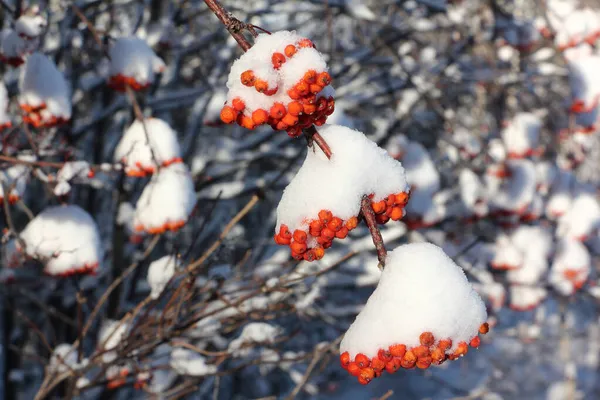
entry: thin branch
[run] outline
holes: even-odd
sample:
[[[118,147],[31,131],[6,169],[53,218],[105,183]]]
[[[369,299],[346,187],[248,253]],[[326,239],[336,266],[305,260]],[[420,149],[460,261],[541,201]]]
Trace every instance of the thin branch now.
[[[383,239],[379,230],[375,215],[371,206],[371,202],[367,195],[364,195],[361,204],[361,213],[367,225],[373,240],[373,242],[376,248],[378,257],[379,263],[378,267],[383,270],[385,266],[385,261],[387,256],[387,252],[384,246]]]

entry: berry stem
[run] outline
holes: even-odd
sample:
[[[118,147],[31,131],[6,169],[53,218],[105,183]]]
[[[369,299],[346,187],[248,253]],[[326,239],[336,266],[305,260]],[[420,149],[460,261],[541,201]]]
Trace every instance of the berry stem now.
[[[312,125],[304,131],[309,145],[310,147],[314,142],[320,148],[327,157],[327,158],[331,158],[332,153],[330,148],[324,138],[319,134],[314,125]]]
[[[361,206],[361,212],[370,232],[374,244],[376,248],[379,262],[378,266],[382,271],[385,266],[385,261],[387,256],[387,252],[385,248],[383,239],[380,232],[374,213],[371,207],[371,202],[369,198],[365,195],[362,199]]]
[[[223,24],[242,49],[246,52],[251,46],[250,42],[241,33],[247,26],[246,24],[236,18],[222,6],[218,0],[204,0],[206,4]]]

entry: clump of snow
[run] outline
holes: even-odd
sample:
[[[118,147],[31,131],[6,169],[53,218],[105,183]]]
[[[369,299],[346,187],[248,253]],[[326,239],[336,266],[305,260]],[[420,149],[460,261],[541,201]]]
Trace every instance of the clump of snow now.
[[[214,374],[217,370],[217,366],[207,364],[206,358],[203,356],[191,350],[184,348],[174,348],[171,353],[170,362],[171,367],[179,373],[183,375],[200,376]]]
[[[231,352],[236,353],[243,348],[244,344],[251,344],[256,343],[269,344],[274,342],[276,338],[281,332],[281,328],[264,322],[255,322],[245,325],[238,337],[230,342],[228,349]]]
[[[495,253],[491,264],[493,268],[504,270],[513,270],[519,268],[523,262],[523,256],[519,248],[514,244],[509,236],[502,234],[497,237],[495,244]]]
[[[166,255],[152,262],[149,267],[147,277],[147,281],[151,288],[151,298],[156,299],[159,297],[174,274],[176,269],[179,265],[179,262],[176,256]]]
[[[16,31],[9,29],[5,29],[0,32],[0,60],[3,62],[16,67],[24,63],[24,58],[29,49],[24,39],[20,37]]]
[[[340,352],[349,352],[351,360],[359,352],[370,358],[377,355],[379,349],[386,349],[395,344],[404,344],[408,347],[419,345],[419,338],[422,332],[431,332],[436,339],[452,339],[454,349],[461,342],[468,342],[477,335],[480,327],[485,321],[487,317],[485,305],[468,281],[463,271],[437,246],[427,243],[415,243],[401,246],[389,253],[379,284],[354,322],[346,333],[340,345]]]
[[[600,56],[594,55],[589,57],[579,58],[569,62],[569,78],[573,101],[571,107],[571,111],[578,112],[588,112],[597,106],[600,98],[600,81],[597,77],[597,72],[600,67]]]
[[[0,171],[0,200],[3,200],[5,195],[4,190],[5,186],[9,191],[9,202],[14,203],[20,199],[23,195],[27,186],[29,175],[31,168],[25,164],[16,164],[8,168]],[[17,158],[23,161],[35,161],[35,157],[30,155],[19,155]]]
[[[327,125],[317,129],[332,150],[332,156],[329,160],[320,150],[316,151],[309,150],[306,158],[301,168],[286,188],[277,209],[277,232],[283,223],[292,231],[299,229],[307,230],[308,220],[316,218],[320,210],[329,210],[336,217],[346,220],[359,214],[362,196],[373,194],[373,201],[377,202],[389,195],[409,191],[402,165],[359,131],[336,125]]]
[[[330,79],[325,58],[313,47],[313,43],[292,31],[281,31],[271,34],[259,34],[252,47],[233,63],[227,81],[228,90],[226,103],[221,116],[224,122],[229,123],[236,122],[249,129],[267,122],[276,130],[287,130],[290,136],[298,136],[301,129],[313,124],[322,125],[327,117],[333,112],[333,89],[329,85]],[[281,113],[271,115],[271,121],[266,120],[266,116],[276,104],[283,106]],[[265,117],[255,115],[256,110],[260,113],[266,112]],[[312,76],[307,79],[308,71],[312,71]]]
[[[593,194],[583,193],[577,196],[573,201],[570,207],[566,213],[560,217],[557,232],[557,236],[571,238],[577,240],[584,241],[594,232],[600,228],[600,205],[597,198]]]
[[[62,205],[47,208],[30,221],[20,235],[25,245],[25,251],[27,255],[39,260],[44,263],[44,272],[49,275],[60,276],[66,276],[79,273],[95,273],[99,266],[102,254],[100,237],[96,223],[88,213],[76,205]]]
[[[98,340],[98,344],[103,352],[102,355],[102,359],[105,363],[109,363],[117,358],[117,354],[115,350],[120,343],[127,337],[129,326],[126,322],[122,322],[118,320],[106,319],[102,324],[99,333]]]
[[[521,158],[531,156],[536,151],[539,144],[539,136],[542,123],[540,118],[533,113],[521,112],[516,115],[502,131],[502,139],[507,150],[509,158]]]
[[[493,207],[500,210],[521,213],[525,212],[532,201],[536,192],[536,173],[535,166],[532,161],[524,159],[522,160],[511,160],[507,161],[506,166],[509,176],[503,179],[488,175],[488,183],[493,187],[495,183],[490,181],[499,180],[499,185],[496,190],[492,190],[490,197]]]
[[[185,224],[196,203],[196,198],[193,181],[187,166],[181,162],[160,169],[158,173],[154,175],[143,191],[137,203],[134,218],[134,226],[136,231],[145,231],[152,234],[162,233],[167,230],[177,231]]]
[[[143,176],[154,173],[158,167],[182,162],[181,151],[176,132],[165,121],[155,118],[148,118],[143,121],[135,120],[131,126],[126,130],[115,150],[114,155],[114,161],[125,163],[125,170],[128,175],[133,176]]]
[[[6,128],[10,128],[12,126],[12,122],[9,114],[8,113],[8,108],[9,102],[8,93],[4,84],[0,84],[0,131]]]
[[[57,196],[63,196],[70,192],[71,188],[70,181],[75,180],[84,180],[93,176],[94,174],[89,165],[86,161],[74,161],[72,162],[66,162],[56,175],[56,185],[54,189],[54,194]]]
[[[459,177],[460,197],[465,208],[471,214],[482,216],[488,212],[486,191],[482,181],[472,170],[466,168],[461,170]]]
[[[146,88],[154,82],[156,74],[164,72],[165,66],[164,61],[159,57],[153,51],[144,40],[136,37],[123,37],[116,40],[109,50],[110,60],[110,76],[109,85],[116,90],[125,91],[126,86],[130,86],[134,90],[140,90]]]
[[[68,121],[71,117],[72,110],[69,87],[63,75],[48,57],[40,53],[34,53],[28,57],[19,79],[19,103],[25,114],[24,121],[38,127],[54,126]]]
[[[28,39],[32,39],[38,37],[42,33],[44,28],[47,26],[47,22],[45,18],[41,15],[34,13],[23,13],[15,22],[14,28],[17,33],[22,37]]]
[[[510,308],[516,311],[527,311],[535,309],[545,298],[547,294],[545,289],[538,287],[531,286],[511,285],[509,289],[510,299]]]
[[[580,242],[573,239],[566,238],[559,241],[557,252],[554,259],[550,276],[550,281],[556,289],[564,295],[570,295],[576,290],[581,288],[587,279],[591,269],[591,257],[586,247]]]
[[[63,343],[55,347],[50,357],[48,368],[53,371],[60,373],[78,369],[88,364],[87,359],[82,359],[82,361],[78,363],[78,354],[76,348],[75,350],[71,344]]]

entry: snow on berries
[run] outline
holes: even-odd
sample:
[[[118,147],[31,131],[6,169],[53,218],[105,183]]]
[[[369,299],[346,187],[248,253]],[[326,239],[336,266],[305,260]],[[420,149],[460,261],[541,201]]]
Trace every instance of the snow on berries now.
[[[286,188],[277,209],[277,222],[275,240],[277,244],[290,246],[293,258],[311,261],[320,259],[335,238],[343,239],[357,226],[363,196],[369,196],[377,222],[382,224],[392,220],[397,221],[404,216],[404,208],[408,200],[408,188],[402,165],[360,132],[349,128],[335,125],[327,125],[317,129],[333,152],[330,160],[322,152],[309,150],[306,159],[297,174]]]
[[[309,40],[287,30],[270,34],[260,34],[253,46],[232,65],[227,84],[229,90],[226,102],[221,111],[221,120],[226,123],[236,122],[249,130],[267,123],[275,130],[284,130],[292,137],[299,136],[304,128],[314,125],[321,126],[334,111],[333,90],[330,85],[331,79],[324,57],[316,50],[314,44]]]
[[[62,205],[47,208],[30,221],[21,233],[20,237],[25,245],[25,249],[20,248],[21,244],[17,243],[18,248],[29,256],[40,261],[44,264],[44,272],[49,275],[56,276],[68,276],[76,274],[95,274],[101,260],[102,251],[98,228],[92,217],[80,207],[75,205]]]
[[[133,224],[136,232],[145,232],[151,234],[159,234],[169,231],[177,231],[185,224],[196,203],[196,199],[192,177],[186,165],[182,163],[177,163],[160,169],[158,173],[154,175],[143,191],[136,205]]]
[[[401,368],[410,369],[415,367],[422,369],[464,356],[472,348],[477,348],[480,344],[479,334],[486,334],[489,329],[485,305],[468,281],[463,271],[438,247],[429,243],[416,243],[401,246],[389,253],[386,264],[377,287],[346,333],[340,345],[341,365],[362,384],[367,384],[374,378],[380,376],[384,370],[391,374]]]
[[[508,153],[508,158],[524,158],[540,153],[540,148],[538,150],[540,130],[542,123],[539,117],[533,113],[521,112],[516,115],[502,131],[502,139]]]
[[[0,170],[0,201],[3,201],[5,195],[4,188],[8,189],[9,193],[8,201],[12,204],[16,203],[23,195],[25,191],[29,177],[30,167],[24,164],[15,164],[5,169]],[[35,156],[23,154],[17,157],[19,160],[28,161],[35,161]]]
[[[600,205],[597,198],[593,194],[583,193],[577,196],[571,204],[567,212],[559,218],[559,222],[557,230],[557,236],[562,237],[566,237],[581,241],[587,240],[593,232],[597,232],[600,227]]]
[[[147,281],[151,289],[150,297],[157,300],[174,274],[176,269],[180,264],[176,256],[166,255],[152,262],[148,268]]]
[[[163,120],[155,118],[148,118],[143,121],[135,120],[131,126],[126,130],[115,150],[114,155],[115,162],[123,162],[127,175],[135,177],[142,177],[155,173],[158,167],[165,167],[175,163],[180,163],[183,161],[181,157],[181,151],[176,132]]]
[[[108,85],[115,90],[122,92],[126,91],[127,86],[136,91],[142,90],[148,87],[154,82],[156,75],[163,72],[165,68],[165,64],[163,60],[157,56],[144,40],[136,37],[123,37],[116,40],[109,50],[110,62],[110,74]]]
[[[600,81],[597,76],[597,72],[600,67],[600,56],[596,55],[589,55],[591,56],[576,59],[569,62],[569,80],[573,99],[570,107],[570,111],[576,113],[586,113],[591,111],[597,107],[600,99]]]
[[[549,281],[558,291],[564,295],[570,295],[583,287],[590,273],[592,264],[590,255],[586,247],[580,242],[576,240],[568,238],[560,239],[550,274]]]
[[[34,53],[28,57],[19,80],[19,103],[23,113],[23,121],[36,127],[51,127],[63,124],[71,119],[72,108],[68,85],[62,73],[57,69],[55,64],[46,56],[40,53]]]
[[[45,17],[41,15],[38,7],[32,7],[24,11],[24,13],[15,21],[15,25],[14,27],[19,36],[27,40],[30,40],[36,38],[41,35],[44,29],[47,25],[47,21]]]
[[[8,113],[8,107],[9,103],[8,94],[6,88],[4,84],[0,84],[0,131],[12,127],[12,122],[9,114]]]
[[[22,65],[25,61],[25,55],[28,51],[28,47],[25,41],[16,31],[9,29],[5,29],[0,32],[0,61],[11,66],[16,67]]]

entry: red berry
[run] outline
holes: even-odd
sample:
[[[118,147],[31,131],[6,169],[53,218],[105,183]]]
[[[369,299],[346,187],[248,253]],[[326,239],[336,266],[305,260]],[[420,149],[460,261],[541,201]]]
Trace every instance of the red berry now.
[[[285,55],[281,53],[275,52],[277,53],[273,53],[272,58],[272,62],[273,66],[275,69],[279,69],[284,62],[285,64],[286,59]]]
[[[370,366],[370,362],[369,358],[365,355],[361,353],[357,354],[354,361],[355,361],[357,365],[361,368],[365,368]]]

